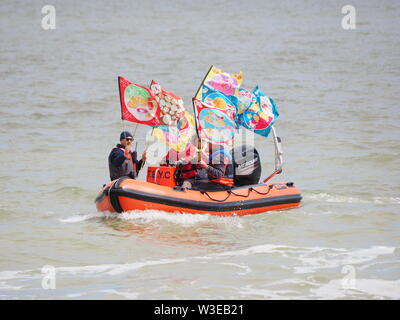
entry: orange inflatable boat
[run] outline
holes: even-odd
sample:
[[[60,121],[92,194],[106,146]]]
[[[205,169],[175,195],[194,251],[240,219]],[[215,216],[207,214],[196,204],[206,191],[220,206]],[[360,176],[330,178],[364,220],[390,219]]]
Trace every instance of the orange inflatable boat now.
[[[187,189],[177,186],[175,175],[177,168],[169,166],[148,167],[146,181],[135,180],[125,177],[115,180],[103,186],[95,200],[98,211],[121,212],[135,210],[160,210],[170,212],[201,214],[208,214],[226,216],[255,214],[275,210],[287,209],[299,206],[302,198],[299,189],[291,182],[284,182],[266,183],[274,176],[282,172],[282,152],[280,138],[276,136],[273,126],[272,131],[275,144],[275,171],[260,184],[259,180],[261,173],[261,164],[258,152],[253,146],[241,145],[231,151],[235,175],[235,187],[225,191],[202,191]]]
[[[169,212],[200,214],[208,214],[226,216],[255,214],[273,210],[277,210],[298,207],[302,198],[298,189],[291,183],[278,183],[260,184],[233,188],[227,191],[198,191],[156,184],[144,181],[134,180],[126,177],[122,177],[109,183],[102,188],[95,201],[98,211],[122,212],[133,210],[161,210]]]

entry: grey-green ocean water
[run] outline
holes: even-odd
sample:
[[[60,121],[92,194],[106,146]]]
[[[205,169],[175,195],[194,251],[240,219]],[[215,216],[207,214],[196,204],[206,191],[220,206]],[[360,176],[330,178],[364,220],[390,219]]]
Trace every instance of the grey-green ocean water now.
[[[41,29],[41,9],[48,1],[0,1],[0,184],[0,299],[400,299],[400,294],[400,188],[399,184],[400,8],[397,1],[350,1],[356,10],[356,30],[344,30],[341,25],[343,1],[150,1],[53,1],[56,10],[56,30]],[[116,80],[118,74],[144,86],[154,79],[171,91],[182,96],[188,109],[196,89],[211,64],[233,73],[244,71],[243,87],[252,88],[257,85],[277,102],[280,113],[276,128],[284,143],[284,173],[274,180],[293,181],[302,190],[303,200],[301,208],[251,216],[222,218],[208,215],[173,214],[154,211],[124,213],[116,218],[96,212],[93,200],[102,184],[108,181],[107,156],[122,129]],[[263,158],[263,177],[272,171],[273,159],[271,139],[257,137],[255,143]],[[53,266],[56,272],[56,289],[46,289],[42,267]],[[145,147],[146,127],[140,126],[136,134],[140,153]],[[126,124],[126,129],[133,130],[133,124]],[[143,169],[139,179],[146,177]]]

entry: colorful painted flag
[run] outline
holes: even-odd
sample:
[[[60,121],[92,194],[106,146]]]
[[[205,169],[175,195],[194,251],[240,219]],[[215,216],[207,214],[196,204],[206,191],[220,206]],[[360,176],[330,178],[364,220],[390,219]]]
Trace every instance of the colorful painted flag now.
[[[240,115],[254,103],[256,102],[256,98],[254,94],[249,90],[241,88],[240,87],[238,93],[238,97],[237,112],[238,116]]]
[[[279,116],[279,112],[275,103],[272,99],[261,92],[257,86],[252,92],[253,96],[247,94],[249,91],[242,93],[245,98],[241,98],[239,93],[239,106],[242,102],[242,107],[244,108],[238,116],[239,122],[242,126],[258,134],[263,136],[268,137],[272,126],[275,122]]]
[[[215,108],[222,110],[228,114],[232,120],[236,123],[236,116],[237,112],[238,98],[234,96],[230,96],[226,95],[219,91],[215,90],[211,88],[206,85],[203,85],[202,90],[202,102]]]
[[[197,126],[199,138],[203,141],[210,142],[214,144],[223,144],[228,146],[232,146],[234,137],[236,130],[236,126],[235,122],[228,113],[224,110],[208,105],[201,101],[193,98],[193,104],[195,108],[197,122]]]
[[[172,93],[167,91],[163,88],[157,82],[153,80],[150,86],[150,89],[159,105],[160,111],[160,115],[161,125],[172,126],[177,126],[178,121],[183,117],[185,113],[185,109],[184,107],[182,98]]]
[[[239,88],[243,80],[242,71],[238,74],[230,74],[223,71],[212,66],[211,66],[203,81],[200,86],[195,96],[197,100],[202,100],[202,93],[203,85],[207,85],[209,87],[221,92],[226,95],[231,96],[237,96]]]
[[[122,77],[118,77],[120,97],[122,120],[153,126],[158,126],[161,124],[160,117],[160,109],[154,95],[152,93],[148,88],[132,83]]]
[[[180,118],[176,126],[159,126],[158,128],[154,128],[152,135],[162,141],[171,148],[179,152],[184,151],[187,145],[190,141],[195,132],[195,123],[194,119],[192,115],[186,111],[184,111],[184,115]]]

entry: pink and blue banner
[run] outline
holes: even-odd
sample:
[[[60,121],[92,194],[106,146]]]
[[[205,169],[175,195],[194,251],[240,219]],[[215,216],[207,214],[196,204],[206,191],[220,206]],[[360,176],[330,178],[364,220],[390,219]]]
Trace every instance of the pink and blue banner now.
[[[236,132],[236,126],[235,119],[231,117],[227,109],[223,109],[212,106],[194,98],[193,99],[193,103],[195,110],[197,122],[197,126],[199,138],[204,141],[219,145],[222,144],[228,146],[232,146],[234,136]]]
[[[263,93],[262,93],[257,86],[252,92],[244,89],[239,89],[238,100],[238,120],[239,124],[257,134],[268,137],[272,126],[279,117],[279,113],[276,105],[274,101]]]

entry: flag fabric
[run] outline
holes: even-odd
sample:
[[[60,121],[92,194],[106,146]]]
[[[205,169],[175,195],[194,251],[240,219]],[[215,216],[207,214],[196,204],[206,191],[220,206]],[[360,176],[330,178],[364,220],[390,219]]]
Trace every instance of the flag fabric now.
[[[226,95],[231,96],[237,96],[239,88],[243,80],[242,71],[238,74],[230,74],[223,71],[212,66],[211,66],[203,81],[200,86],[195,96],[197,100],[202,100],[202,93],[203,85],[207,85],[209,87],[213,89],[221,92]]]
[[[249,90],[242,88],[240,88],[238,92],[238,96],[237,111],[238,116],[240,115],[254,103],[256,102],[256,98],[254,94]]]
[[[203,85],[202,90],[202,102],[207,105],[209,105],[217,109],[223,110],[236,124],[236,116],[237,112],[238,98],[234,96],[229,96],[219,91],[215,90],[211,88],[206,85]]]
[[[152,135],[162,141],[168,146],[176,151],[181,152],[185,150],[187,145],[192,137],[195,131],[195,123],[194,119],[192,115],[185,110],[183,115],[177,122],[176,126],[167,126],[163,125],[156,128],[154,128]]]
[[[199,138],[203,141],[221,145],[232,146],[236,128],[235,120],[231,118],[227,111],[219,108],[214,107],[194,98],[193,99],[193,104],[195,109],[197,122],[197,126]]]
[[[160,110],[160,117],[161,125],[172,126],[177,126],[178,121],[184,116],[185,110],[182,98],[172,93],[167,91],[162,87],[157,82],[153,80],[150,86],[150,90],[154,96],[159,106]]]
[[[265,137],[268,137],[272,126],[279,116],[279,113],[276,105],[274,101],[263,93],[257,87],[253,90],[252,95],[249,95],[249,91],[245,92],[239,93],[239,113],[238,118],[240,125],[256,133]]]
[[[160,117],[160,109],[154,95],[149,89],[140,85],[132,83],[122,77],[118,77],[119,87],[122,119],[123,120],[153,126],[158,126],[161,124]]]

